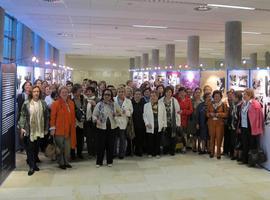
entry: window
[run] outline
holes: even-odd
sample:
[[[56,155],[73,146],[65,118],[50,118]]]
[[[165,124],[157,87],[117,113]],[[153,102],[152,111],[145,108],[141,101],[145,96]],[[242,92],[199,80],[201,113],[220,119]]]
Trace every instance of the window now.
[[[3,59],[4,63],[8,63],[16,61],[15,60],[15,39],[15,19],[8,15],[5,15],[4,28],[4,42]]]

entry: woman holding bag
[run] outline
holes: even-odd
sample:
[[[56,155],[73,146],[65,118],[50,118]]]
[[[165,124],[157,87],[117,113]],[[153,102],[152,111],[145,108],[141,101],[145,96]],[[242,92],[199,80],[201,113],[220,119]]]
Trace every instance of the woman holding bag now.
[[[68,88],[65,86],[63,86],[59,88],[59,99],[54,102],[51,107],[51,115],[50,124],[51,128],[50,129],[51,133],[55,138],[56,145],[58,146],[60,150],[60,154],[58,156],[58,160],[59,168],[65,170],[66,168],[70,168],[73,167],[69,164],[68,160],[69,162],[70,148],[75,149],[76,147],[76,132],[75,128],[76,124],[75,115],[75,109],[73,101],[68,98],[69,92]]]

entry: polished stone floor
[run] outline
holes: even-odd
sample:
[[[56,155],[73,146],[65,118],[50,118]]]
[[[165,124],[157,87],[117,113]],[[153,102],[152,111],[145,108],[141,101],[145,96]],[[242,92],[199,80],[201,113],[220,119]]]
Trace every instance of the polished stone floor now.
[[[270,199],[270,172],[263,169],[255,168],[251,168],[244,166],[225,158],[220,160],[214,159],[210,159],[207,155],[202,156],[189,152],[186,155],[178,154],[174,157],[164,156],[159,159],[143,157],[143,158],[134,157],[123,160],[115,160],[112,169],[106,166],[96,169],[94,160],[88,160],[72,163],[73,168],[64,171],[57,168],[56,164],[41,156],[42,162],[39,166],[42,171],[36,172],[32,177],[27,176],[27,168],[25,164],[25,155],[19,154],[17,157],[17,168],[6,180],[2,185],[0,189],[0,199],[7,200],[11,199],[42,200],[70,200],[68,199],[89,200],[122,200],[126,199],[139,200],[194,200],[192,199],[215,200],[251,200]]]

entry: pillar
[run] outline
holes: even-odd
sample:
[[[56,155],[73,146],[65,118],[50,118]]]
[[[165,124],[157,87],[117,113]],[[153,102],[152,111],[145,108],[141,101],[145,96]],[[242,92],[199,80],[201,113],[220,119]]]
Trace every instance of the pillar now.
[[[21,62],[23,65],[30,66],[28,65],[32,66],[32,58],[34,53],[33,50],[33,39],[32,34],[33,34],[32,30],[28,27],[24,25],[23,24],[22,31],[22,62]]]
[[[16,39],[16,63],[19,65],[23,63],[21,63],[22,61],[22,43],[23,45],[22,40],[22,34],[23,24],[19,22],[17,24],[16,30],[17,28]]]
[[[252,68],[255,68],[257,65],[257,53],[253,53],[251,54],[250,55],[250,64]]]
[[[152,52],[152,62],[151,66],[154,67],[159,67],[159,49],[153,49]]]
[[[40,49],[40,43],[41,39],[39,35],[35,33],[34,34],[34,42],[33,51],[33,55],[37,57],[38,58],[39,58],[40,52],[39,53]]]
[[[148,53],[144,53],[142,56],[142,68],[145,68],[149,66],[149,54]]]
[[[166,47],[166,59],[165,64],[166,66],[170,66],[174,67],[175,65],[175,45],[173,44],[167,44]]]
[[[141,66],[141,57],[140,56],[136,56],[135,59],[135,68],[141,68],[142,64]]]
[[[199,67],[199,36],[190,36],[188,37],[187,50],[187,62],[188,66],[193,67]]]
[[[40,38],[39,53],[39,55],[38,56],[40,61],[42,64],[46,63],[44,62],[48,60],[45,60],[45,40],[42,38]]]
[[[225,64],[226,68],[236,68],[241,66],[242,52],[242,23],[239,21],[230,21],[225,23]]]
[[[54,63],[59,64],[59,58],[60,54],[59,56],[59,50],[57,48],[53,47],[53,57]]]
[[[270,66],[270,53],[267,51],[265,54],[265,64],[266,66]]]
[[[4,41],[4,27],[5,15],[5,11],[1,6],[0,9],[0,62],[3,62],[3,57]]]
[[[132,71],[135,67],[135,58],[130,58],[129,61],[130,77],[130,80],[134,79],[133,78],[133,71]]]

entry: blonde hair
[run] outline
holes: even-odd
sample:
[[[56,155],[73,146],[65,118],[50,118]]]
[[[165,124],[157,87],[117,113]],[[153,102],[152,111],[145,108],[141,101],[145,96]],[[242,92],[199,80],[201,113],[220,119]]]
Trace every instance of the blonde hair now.
[[[69,90],[67,86],[60,86],[58,90],[58,94],[60,95],[61,91],[65,89],[69,92]]]
[[[245,92],[247,96],[249,96],[251,99],[255,97],[254,92],[254,90],[249,88],[247,89],[245,89],[244,92]]]

